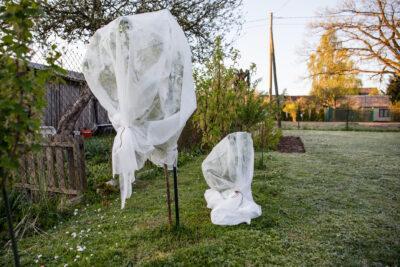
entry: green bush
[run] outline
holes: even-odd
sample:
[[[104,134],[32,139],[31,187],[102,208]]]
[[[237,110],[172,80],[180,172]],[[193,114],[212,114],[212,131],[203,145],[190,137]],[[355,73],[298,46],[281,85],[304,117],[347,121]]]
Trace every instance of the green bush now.
[[[94,164],[98,163],[111,162],[112,147],[113,145],[114,135],[105,135],[103,136],[98,136],[86,139],[85,142],[85,156],[86,160],[90,161]]]
[[[238,52],[234,51],[228,54],[224,53],[221,44],[221,39],[217,38],[215,45],[213,56],[205,63],[205,67],[196,70],[194,75],[196,84],[197,104],[197,110],[193,117],[194,124],[200,131],[202,136],[201,144],[203,149],[210,149],[215,145],[223,138],[230,133],[238,131],[246,131],[251,132],[257,128],[257,124],[263,121],[267,115],[267,104],[264,99],[256,90],[259,80],[255,80],[251,85],[249,76],[254,75],[256,71],[255,64],[251,65],[249,70],[245,72],[238,70],[237,66]],[[232,64],[228,65],[224,62],[227,58]]]
[[[258,150],[275,150],[282,136],[282,130],[276,127],[276,123],[273,117],[268,115],[264,121],[264,122],[258,124],[257,126],[257,130],[252,132],[253,141],[255,149]]]

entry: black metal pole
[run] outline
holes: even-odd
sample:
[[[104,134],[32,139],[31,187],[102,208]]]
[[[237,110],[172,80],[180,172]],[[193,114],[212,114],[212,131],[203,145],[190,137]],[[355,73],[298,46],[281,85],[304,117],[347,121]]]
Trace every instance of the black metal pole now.
[[[9,233],[13,252],[15,266],[18,267],[20,266],[19,254],[18,251],[17,244],[13,228],[13,225],[11,215],[11,211],[9,203],[8,196],[6,188],[6,177],[1,177],[3,178],[2,189],[3,196],[6,210],[6,213],[8,228]]]
[[[175,207],[176,227],[179,227],[179,199],[178,192],[177,175],[177,168],[174,164],[173,168],[174,184],[174,201]]]

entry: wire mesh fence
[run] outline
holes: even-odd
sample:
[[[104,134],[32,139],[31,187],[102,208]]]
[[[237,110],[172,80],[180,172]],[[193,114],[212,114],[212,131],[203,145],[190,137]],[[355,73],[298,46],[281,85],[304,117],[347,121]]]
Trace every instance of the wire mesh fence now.
[[[85,45],[79,42],[69,43],[65,41],[55,37],[49,39],[47,43],[54,44],[58,47],[56,49],[61,53],[61,57],[57,63],[63,68],[70,71],[81,73],[82,71],[82,62],[85,50]],[[48,46],[44,46],[38,43],[31,44],[32,55],[31,62],[37,64],[46,65],[46,58],[48,54],[49,48]]]
[[[57,64],[69,72],[63,76],[64,82],[58,83],[49,83],[46,87],[46,95],[47,105],[44,111],[43,122],[43,126],[50,126],[57,128],[59,122],[62,116],[76,101],[80,97],[80,93],[88,86],[82,74],[82,62],[85,51],[85,47],[83,43],[69,43],[58,38],[51,38],[47,43],[58,45],[56,50],[60,52],[61,56]],[[84,109],[75,125],[75,130],[88,129],[92,129],[99,125],[107,125],[110,123],[108,119],[107,112],[99,104],[97,99],[93,98]],[[31,47],[32,54],[31,63],[34,68],[39,68],[47,64],[46,60],[49,50],[49,46],[43,46],[38,43],[34,43]]]

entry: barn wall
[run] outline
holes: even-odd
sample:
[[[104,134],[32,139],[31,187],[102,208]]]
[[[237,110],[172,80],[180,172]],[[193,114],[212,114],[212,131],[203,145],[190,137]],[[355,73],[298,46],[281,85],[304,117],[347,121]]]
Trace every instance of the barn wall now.
[[[46,93],[47,105],[44,112],[43,123],[44,126],[52,126],[56,128],[63,113],[78,99],[81,89],[87,86],[86,81],[75,81],[66,79],[65,83],[49,84],[46,87],[47,91]],[[82,113],[75,126],[75,130],[79,130],[85,128],[92,129],[96,124],[95,108],[97,111],[97,124],[105,124],[110,123],[105,109],[98,103],[97,99],[93,99],[88,104]]]

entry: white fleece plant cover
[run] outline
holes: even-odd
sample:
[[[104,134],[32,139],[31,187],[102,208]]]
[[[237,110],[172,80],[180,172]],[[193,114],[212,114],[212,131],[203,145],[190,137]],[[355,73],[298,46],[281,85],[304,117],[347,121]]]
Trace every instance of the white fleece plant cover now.
[[[142,167],[147,159],[160,166],[167,164],[170,169],[177,159],[177,141],[186,122],[196,107],[196,102],[192,72],[191,52],[185,35],[175,19],[167,9],[156,12],[120,17],[95,32],[88,45],[83,65],[83,72],[90,89],[108,113],[109,118],[117,132],[112,150],[113,175],[119,174],[121,197],[121,207],[124,207],[126,198],[130,197],[132,193],[132,184],[135,179],[134,172]]]
[[[204,195],[207,202],[207,207],[211,209],[211,220],[213,224],[222,225],[236,225],[244,222],[250,224],[251,219],[255,218],[261,215],[261,207],[254,202],[251,190],[251,186],[253,175],[254,155],[253,142],[250,134],[246,132],[236,132],[228,135],[215,146],[202,164],[202,168],[203,174],[207,183],[211,189],[206,190]]]

